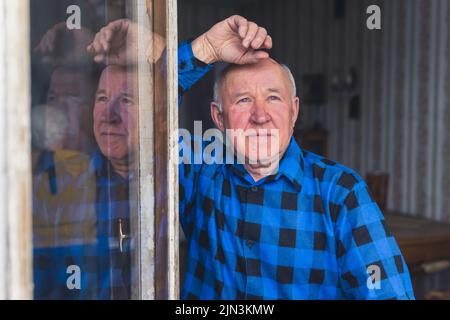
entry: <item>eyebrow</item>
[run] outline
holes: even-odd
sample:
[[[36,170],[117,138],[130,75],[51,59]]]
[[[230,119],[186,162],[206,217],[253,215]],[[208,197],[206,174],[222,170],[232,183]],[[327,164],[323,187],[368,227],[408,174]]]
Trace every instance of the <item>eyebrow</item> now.
[[[129,93],[125,92],[121,92],[122,95],[128,97],[134,98],[135,94],[133,92]]]
[[[101,94],[106,94],[106,90],[102,89],[101,89],[97,91],[96,94],[96,95]]]
[[[249,91],[242,91],[244,92],[239,92],[235,94],[232,95],[232,98],[235,99],[238,97],[245,95],[249,95],[250,94]],[[281,93],[281,89],[277,88],[268,88],[267,91],[270,92]]]
[[[244,95],[248,95],[249,93],[249,91],[242,91],[244,92],[239,92],[235,94],[232,95],[232,99],[235,99],[239,97]]]
[[[270,92],[281,93],[281,90],[278,88],[269,88],[268,91]]]

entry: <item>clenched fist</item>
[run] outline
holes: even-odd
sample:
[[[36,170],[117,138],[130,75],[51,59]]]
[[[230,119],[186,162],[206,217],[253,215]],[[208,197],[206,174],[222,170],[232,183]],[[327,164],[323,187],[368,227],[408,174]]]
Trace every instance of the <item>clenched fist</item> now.
[[[272,49],[272,40],[265,29],[239,15],[234,15],[216,24],[208,31],[193,41],[192,46],[194,55],[200,60],[208,64],[220,61],[238,64],[244,64],[255,63],[262,59],[268,58],[269,54],[261,49]]]

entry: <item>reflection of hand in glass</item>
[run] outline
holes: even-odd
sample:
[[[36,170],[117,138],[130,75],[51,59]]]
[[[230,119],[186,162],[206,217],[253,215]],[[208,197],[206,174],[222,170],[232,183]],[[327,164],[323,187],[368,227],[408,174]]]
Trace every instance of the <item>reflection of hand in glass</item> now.
[[[77,65],[89,61],[90,58],[86,51],[86,46],[91,42],[94,37],[90,31],[84,28],[72,30],[67,29],[66,22],[62,22],[57,24],[47,31],[39,43],[34,49],[34,52],[42,56],[43,62],[58,66],[65,65]]]
[[[99,63],[104,63],[108,65],[124,65],[136,64],[137,60],[138,39],[138,25],[135,23],[127,19],[120,19],[110,23],[96,34],[94,40],[87,48],[88,52],[94,56],[94,60]],[[151,62],[156,62],[160,57],[165,47],[165,39],[157,34],[153,33],[153,57]],[[150,35],[147,31],[145,34],[148,38],[144,39],[145,47],[147,48],[150,41]]]

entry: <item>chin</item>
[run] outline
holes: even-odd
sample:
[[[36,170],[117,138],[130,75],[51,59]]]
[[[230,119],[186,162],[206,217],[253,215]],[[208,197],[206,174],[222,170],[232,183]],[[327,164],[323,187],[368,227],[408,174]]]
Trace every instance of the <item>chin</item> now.
[[[116,148],[109,146],[105,146],[107,147],[100,147],[100,149],[103,155],[109,159],[124,159],[128,157],[128,150],[123,148]]]

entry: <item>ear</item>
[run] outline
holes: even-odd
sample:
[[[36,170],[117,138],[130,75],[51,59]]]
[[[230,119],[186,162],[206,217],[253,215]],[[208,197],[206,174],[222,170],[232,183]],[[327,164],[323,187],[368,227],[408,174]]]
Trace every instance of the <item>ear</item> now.
[[[292,122],[291,124],[292,128],[294,127],[298,117],[299,113],[299,109],[300,107],[299,102],[299,98],[297,97],[295,97],[293,101],[292,109],[293,107],[292,113],[293,111],[292,118]]]
[[[219,130],[223,132],[225,131],[225,129],[223,121],[223,112],[220,111],[219,105],[215,102],[211,102],[210,108],[211,114],[212,119],[214,123]]]

